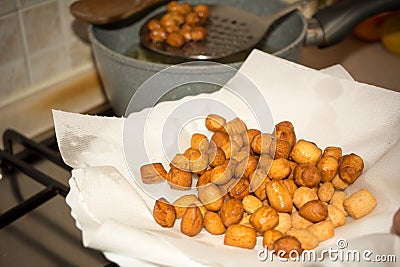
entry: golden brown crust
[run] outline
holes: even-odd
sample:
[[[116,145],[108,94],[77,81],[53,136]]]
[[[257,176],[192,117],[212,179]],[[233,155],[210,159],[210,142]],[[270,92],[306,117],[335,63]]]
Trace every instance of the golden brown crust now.
[[[284,255],[277,255],[284,258],[287,258],[297,256],[292,254],[295,250],[299,256],[303,251],[301,244],[299,240],[293,236],[285,235],[274,242],[273,248],[275,252],[275,253],[279,253],[280,251],[284,251]]]
[[[250,249],[254,248],[256,244],[257,236],[256,230],[250,227],[238,224],[233,224],[228,227],[225,233],[224,240],[224,244],[226,245],[244,248]]]
[[[220,212],[220,216],[223,224],[227,227],[233,224],[236,224],[240,222],[243,216],[244,208],[243,210],[243,205],[241,201],[236,199],[230,199],[226,201],[225,201],[222,206]]]
[[[173,205],[172,205],[164,198],[159,198],[155,203],[155,205],[153,209],[153,216],[156,222],[163,227],[171,227],[174,225],[176,218],[176,211]]]
[[[226,229],[222,222],[221,218],[220,217],[217,213],[209,211],[205,214],[204,219],[204,226],[206,230],[210,233],[214,235],[220,235],[224,233]]]
[[[148,164],[141,166],[140,170],[141,174],[142,182],[146,184],[150,184],[162,182],[166,180],[167,178],[167,173],[162,164],[160,163],[151,163],[153,164]]]
[[[278,214],[275,209],[269,206],[264,206],[259,208],[250,216],[249,223],[259,232],[263,232],[267,230],[272,229],[277,225],[279,221],[279,217]]]
[[[291,159],[300,164],[301,163],[309,163],[315,165],[316,165],[320,158],[322,154],[322,150],[313,143],[302,139],[297,141],[297,142],[294,146],[290,154]]]
[[[313,164],[309,163],[302,163],[297,165],[294,171],[294,182],[295,182],[297,186],[303,186],[311,188],[316,186],[320,183],[321,179],[321,176],[317,168]]]
[[[364,164],[362,158],[357,155],[353,153],[344,156],[339,159],[339,175],[342,180],[349,184],[351,184],[355,182],[360,175],[364,167]]]
[[[328,209],[326,204],[319,200],[311,200],[303,205],[298,211],[299,215],[308,220],[315,223],[318,222],[325,220],[328,216]]]
[[[203,226],[203,216],[200,210],[196,205],[191,205],[193,206],[188,207],[185,212],[182,218],[180,228],[181,232],[189,236],[194,236],[198,234],[202,230]]]
[[[288,189],[288,188],[279,181],[272,180],[266,184],[266,192],[270,205],[279,212],[291,212],[293,207],[293,201]]]

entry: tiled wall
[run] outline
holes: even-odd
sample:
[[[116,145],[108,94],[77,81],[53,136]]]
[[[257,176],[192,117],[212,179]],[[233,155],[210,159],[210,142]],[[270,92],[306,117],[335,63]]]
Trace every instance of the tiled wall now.
[[[87,25],[82,22],[76,21],[69,11],[69,5],[76,0],[0,0],[0,106],[4,105],[13,100],[35,91],[40,90],[46,85],[92,63],[92,59],[90,45],[87,40]]]

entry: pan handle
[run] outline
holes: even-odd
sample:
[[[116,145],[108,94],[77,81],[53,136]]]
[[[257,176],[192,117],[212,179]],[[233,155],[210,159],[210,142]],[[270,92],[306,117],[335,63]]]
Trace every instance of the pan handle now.
[[[313,18],[317,21],[322,31],[322,40],[318,40],[318,47],[325,47],[333,45],[341,41],[361,22],[371,16],[378,14],[382,12],[400,9],[400,0],[343,0],[338,3],[321,10],[315,14]]]

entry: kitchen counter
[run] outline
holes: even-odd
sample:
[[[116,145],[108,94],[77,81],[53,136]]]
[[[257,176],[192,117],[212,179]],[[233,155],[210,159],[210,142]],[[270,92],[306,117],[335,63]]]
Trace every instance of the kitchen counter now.
[[[339,44],[328,48],[320,49],[316,47],[304,47],[299,62],[303,65],[316,69],[321,69],[336,64],[341,64],[353,77],[357,81],[370,84],[400,92],[400,56],[389,52],[378,42],[372,43],[368,43],[360,40],[355,37],[351,36]]]
[[[107,102],[98,76],[93,66],[91,66],[85,71],[66,80],[35,94],[0,108],[0,134],[2,134],[6,128],[12,128],[30,137],[34,137],[53,128],[53,123],[51,109],[58,109],[66,111],[82,113],[92,109]],[[315,47],[307,47],[303,48],[300,60],[300,64],[316,69],[324,68],[336,64],[340,64],[345,67],[355,80],[394,90],[400,92],[400,57],[390,53],[385,50],[380,43],[365,43],[351,36],[338,45],[324,49],[319,49]]]
[[[103,92],[100,80],[97,73],[92,66],[84,71],[41,91],[24,98],[18,100],[0,108],[0,135],[8,128],[16,130],[30,138],[45,134],[53,129],[52,109],[55,109],[79,113],[87,111],[99,106],[107,102],[106,98]],[[0,143],[0,149],[4,145]]]

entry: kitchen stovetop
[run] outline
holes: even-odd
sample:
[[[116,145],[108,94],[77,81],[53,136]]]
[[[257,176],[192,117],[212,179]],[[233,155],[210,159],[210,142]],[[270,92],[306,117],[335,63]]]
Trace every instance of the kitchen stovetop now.
[[[104,266],[107,262],[101,254],[102,253],[82,248],[81,233],[77,228],[63,197],[58,196],[39,208],[33,213],[23,217],[5,229],[0,231],[0,266]],[[7,128],[13,128],[30,137],[41,140],[43,135],[53,134],[51,108],[83,113],[106,102],[100,83],[92,67],[85,73],[80,74],[74,81],[68,80],[60,84],[55,88],[49,88],[27,99],[22,99],[13,104],[0,108],[1,114],[7,114],[0,117],[0,134]],[[303,49],[299,63],[317,69],[323,68],[336,64],[342,64],[357,81],[368,83],[400,92],[400,57],[389,53],[378,43],[365,43],[353,37],[349,37],[343,42],[336,46],[321,50],[314,47],[307,47]],[[0,212],[4,212],[12,205],[18,203],[18,197],[13,193],[8,177],[4,176],[0,183]],[[39,161],[34,165],[66,184],[70,173],[51,164]],[[23,175],[18,175],[22,192],[25,197],[32,195],[36,190],[40,190],[40,185]]]

